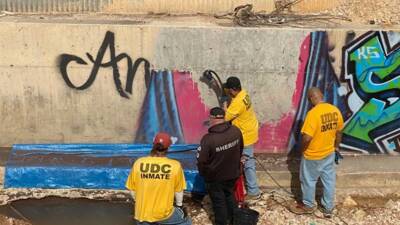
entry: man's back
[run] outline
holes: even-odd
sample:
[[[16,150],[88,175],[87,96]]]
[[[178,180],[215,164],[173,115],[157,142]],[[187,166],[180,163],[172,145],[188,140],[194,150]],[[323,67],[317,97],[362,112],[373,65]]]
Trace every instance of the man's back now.
[[[198,160],[198,165],[200,173],[204,177],[206,181],[223,181],[237,178],[240,174],[240,159],[243,147],[243,140],[241,132],[238,128],[225,122],[211,127],[210,126],[209,133],[202,138]]]
[[[226,112],[226,120],[232,121],[232,124],[239,128],[243,134],[244,144],[246,146],[256,143],[258,140],[258,122],[251,100],[249,96],[245,90],[241,90],[236,97],[234,97]]]
[[[186,185],[182,168],[179,162],[165,157],[142,157],[135,161],[132,172],[129,176],[126,185],[128,189],[136,191],[135,214],[135,219],[142,221],[149,221],[147,222],[159,221],[168,218],[173,212],[174,193],[179,192],[186,188]]]
[[[306,159],[315,160],[321,159],[328,155],[334,151],[334,145],[336,136],[336,132],[341,130],[343,127],[343,119],[341,114],[338,108],[328,103],[320,103],[313,108],[308,112],[301,132],[313,137],[308,147],[304,153],[304,156]]]

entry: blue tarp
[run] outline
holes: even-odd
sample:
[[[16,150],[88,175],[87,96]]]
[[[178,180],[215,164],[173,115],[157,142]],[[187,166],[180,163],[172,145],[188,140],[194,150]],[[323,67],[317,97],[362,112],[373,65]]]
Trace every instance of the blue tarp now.
[[[93,189],[125,189],[125,181],[136,158],[148,155],[151,149],[151,145],[129,144],[19,144],[13,146],[6,168],[4,188],[82,188]],[[196,166],[196,150],[199,145],[173,145],[168,153],[168,157],[175,159],[181,162],[184,169],[188,192],[204,193],[205,189],[203,180],[198,174]]]

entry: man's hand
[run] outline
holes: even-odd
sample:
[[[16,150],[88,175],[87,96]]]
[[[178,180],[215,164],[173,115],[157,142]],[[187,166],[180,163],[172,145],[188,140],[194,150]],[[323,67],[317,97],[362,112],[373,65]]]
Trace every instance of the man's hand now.
[[[184,217],[185,218],[189,217],[188,216],[188,210],[186,206],[180,205],[182,206],[175,206],[178,208],[181,210],[182,210]]]
[[[301,149],[301,153],[304,153],[307,149],[310,143],[311,143],[312,137],[304,133],[302,135]]]
[[[243,165],[247,160],[248,160],[249,156],[245,155],[242,155],[240,161]]]
[[[226,111],[228,107],[228,102],[226,101],[222,103],[223,110]]]
[[[343,158],[343,157],[338,150],[335,150],[335,162],[338,166],[340,160],[344,159]]]
[[[224,95],[219,98],[220,102],[224,105],[226,103],[227,105],[229,101],[229,97],[225,95]]]

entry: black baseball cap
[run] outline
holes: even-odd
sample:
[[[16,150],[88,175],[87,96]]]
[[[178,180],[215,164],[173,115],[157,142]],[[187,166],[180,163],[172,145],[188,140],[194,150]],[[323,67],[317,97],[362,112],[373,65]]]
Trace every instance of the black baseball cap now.
[[[232,89],[241,89],[241,84],[239,78],[232,76],[230,77],[229,77],[223,85],[223,88]]]
[[[223,119],[225,116],[225,112],[222,108],[218,107],[215,107],[211,109],[210,112],[210,116],[217,119]]]

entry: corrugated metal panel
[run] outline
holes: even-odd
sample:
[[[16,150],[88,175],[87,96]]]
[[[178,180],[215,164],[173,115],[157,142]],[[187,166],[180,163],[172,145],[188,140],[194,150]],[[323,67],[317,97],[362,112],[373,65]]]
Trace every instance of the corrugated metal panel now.
[[[112,4],[113,0],[0,0],[0,11],[18,12],[23,13],[23,12],[34,13],[46,13],[53,12],[51,13],[62,12],[100,12],[106,6]]]
[[[274,8],[274,0],[0,0],[0,11],[7,11],[21,13],[57,13],[80,12],[101,12],[121,14],[150,13],[148,12],[159,13],[175,13],[179,14],[202,13],[206,13],[210,14],[231,12],[236,6],[246,4],[253,4],[255,11],[265,10],[266,11],[272,11]],[[296,11],[309,12],[313,12],[321,10],[325,10],[337,6],[345,0],[303,0],[292,8]]]

